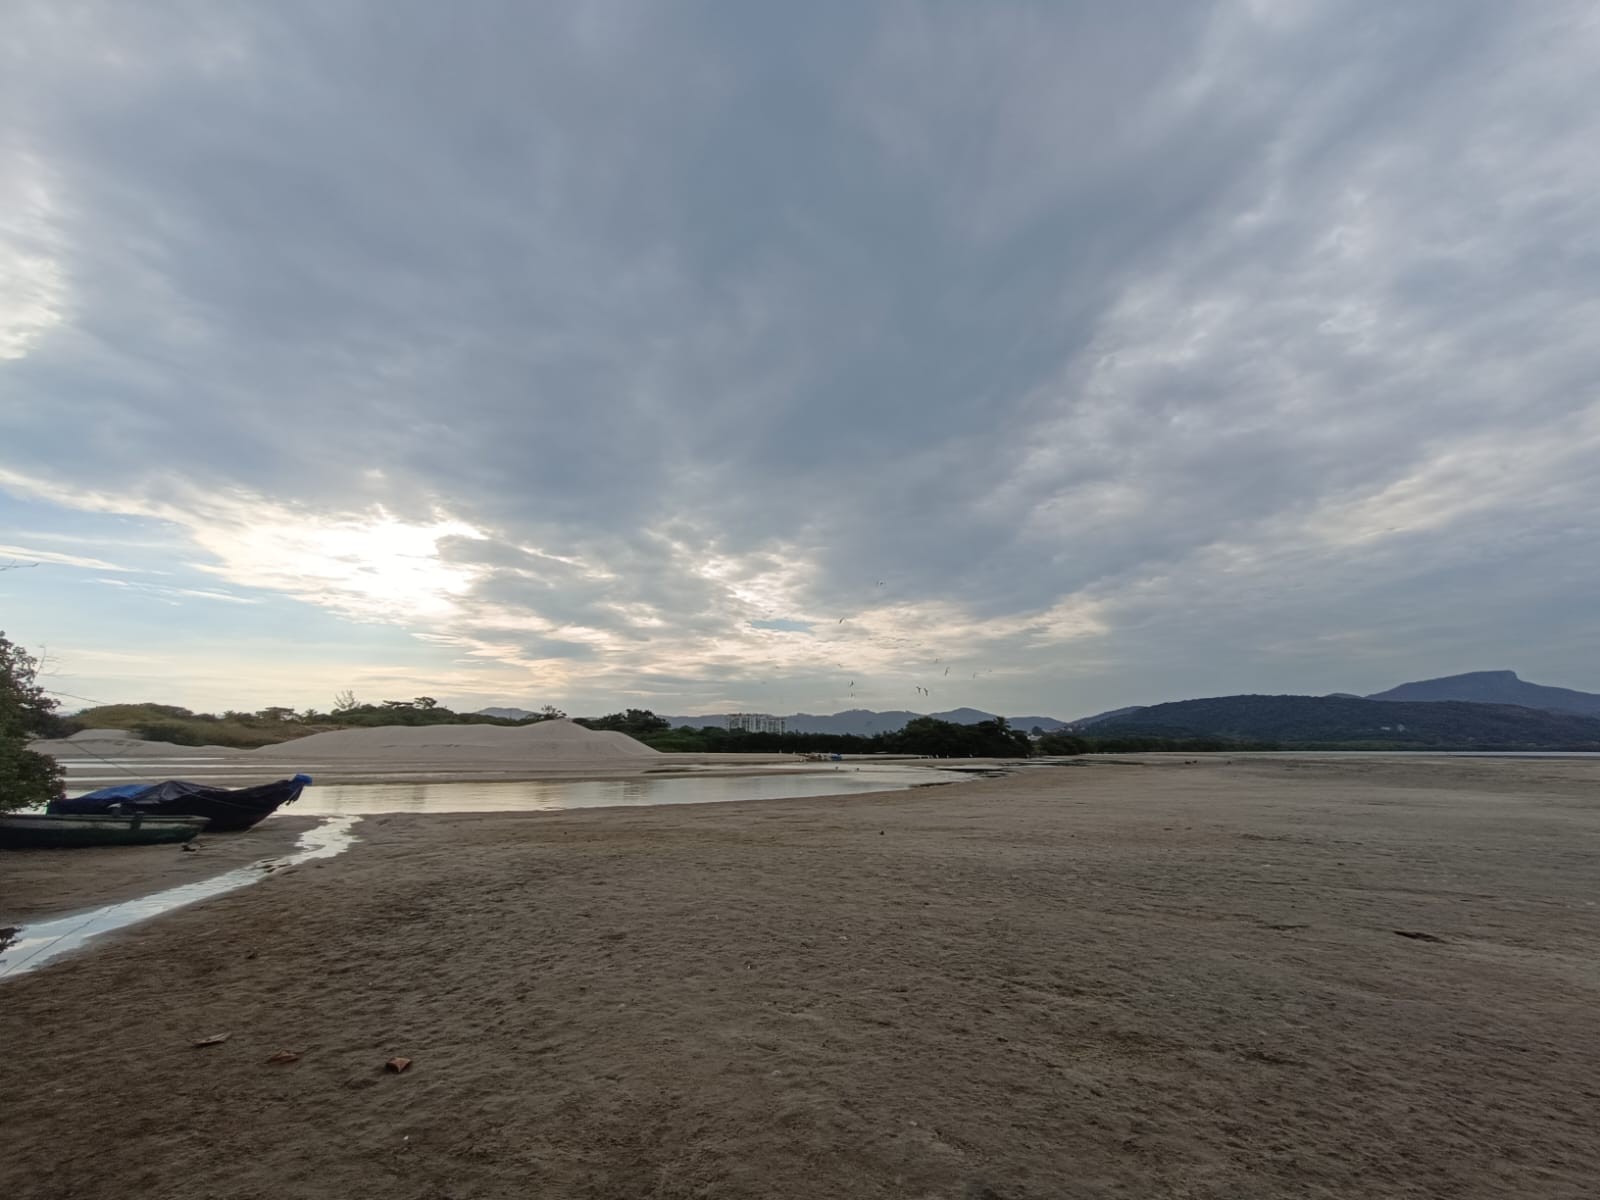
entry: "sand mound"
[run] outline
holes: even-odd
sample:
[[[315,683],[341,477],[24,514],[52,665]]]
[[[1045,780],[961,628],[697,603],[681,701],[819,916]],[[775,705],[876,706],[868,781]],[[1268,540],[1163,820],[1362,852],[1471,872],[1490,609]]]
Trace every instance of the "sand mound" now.
[[[423,758],[440,761],[475,760],[546,762],[622,761],[659,758],[661,753],[620,732],[592,731],[569,720],[554,720],[521,727],[482,725],[391,726],[351,729],[311,735],[251,751],[251,757],[308,763],[355,760]]]
[[[157,741],[146,741],[125,730],[105,729],[101,730],[86,730],[65,739],[37,740],[29,743],[29,749],[61,759],[96,759],[134,757],[143,759],[185,757],[207,757],[238,753],[230,748],[213,746],[189,746]]]

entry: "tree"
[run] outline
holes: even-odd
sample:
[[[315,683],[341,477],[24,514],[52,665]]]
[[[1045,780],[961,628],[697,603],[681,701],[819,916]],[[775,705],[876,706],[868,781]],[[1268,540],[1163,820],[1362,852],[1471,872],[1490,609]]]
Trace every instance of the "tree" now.
[[[334,714],[340,714],[348,712],[360,707],[353,690],[347,689],[336,693],[333,709]]]
[[[0,634],[0,811],[43,804],[62,795],[63,771],[55,759],[27,748],[28,737],[53,731],[55,703],[36,682],[38,660]]]
[[[566,717],[566,713],[552,705],[546,704],[540,710],[538,715],[540,720],[562,719]]]
[[[579,718],[578,723],[593,730],[618,731],[639,739],[649,736],[666,732],[670,727],[669,722],[650,711],[630,708],[624,712],[613,713],[599,718]]]
[[[430,710],[438,707],[438,702],[435,698],[428,696],[419,696],[414,699],[412,703],[418,710]]]

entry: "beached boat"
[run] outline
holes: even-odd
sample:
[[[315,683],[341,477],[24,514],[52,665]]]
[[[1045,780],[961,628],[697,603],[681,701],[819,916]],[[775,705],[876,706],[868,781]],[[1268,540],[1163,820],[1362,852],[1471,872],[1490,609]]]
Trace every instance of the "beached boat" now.
[[[122,846],[188,842],[207,827],[207,819],[195,816],[155,817],[136,810],[126,814],[88,815],[0,814],[0,849],[72,848],[90,846]]]
[[[102,789],[77,797],[52,801],[46,812],[58,815],[91,815],[108,813],[115,807],[140,811],[149,816],[191,816],[208,818],[210,832],[240,831],[255,825],[283,805],[294,802],[312,777],[299,773],[292,778],[252,787],[230,789],[174,779],[154,785],[126,785]]]

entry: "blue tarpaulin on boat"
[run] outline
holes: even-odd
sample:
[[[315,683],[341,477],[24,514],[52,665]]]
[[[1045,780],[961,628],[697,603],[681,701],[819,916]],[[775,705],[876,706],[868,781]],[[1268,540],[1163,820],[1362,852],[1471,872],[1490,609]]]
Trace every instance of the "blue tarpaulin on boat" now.
[[[132,784],[105,788],[84,794],[76,799],[86,801],[123,800],[132,800],[160,785],[140,784]]]
[[[141,801],[148,803],[196,793],[213,792],[226,794],[227,790],[207,785],[178,780],[169,780],[161,783],[120,785],[89,792],[62,803],[61,812],[91,813],[104,811],[106,801],[122,801],[138,807]],[[312,782],[311,776],[298,773],[291,782],[304,787]],[[296,796],[300,789],[295,788]]]
[[[80,797],[53,800],[46,811],[54,815],[88,815],[117,811],[137,811],[152,815],[188,815],[205,817],[210,821],[209,832],[245,829],[268,816],[280,806],[294,802],[312,779],[299,773],[291,779],[256,786],[233,789],[180,780],[168,780],[154,785],[123,785],[99,790]]]

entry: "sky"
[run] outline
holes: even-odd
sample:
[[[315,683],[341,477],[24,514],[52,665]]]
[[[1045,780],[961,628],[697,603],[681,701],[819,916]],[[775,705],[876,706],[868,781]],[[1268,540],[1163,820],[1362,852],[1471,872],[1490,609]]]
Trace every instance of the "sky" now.
[[[5,0],[0,32],[0,565],[0,630],[39,654],[64,705],[149,700],[212,710],[433,696],[448,704],[699,713],[971,708],[1069,718],[1126,704],[1245,692],[1369,692],[1432,675],[1509,667],[1538,682],[1600,691],[1600,45],[1600,11],[1585,3],[1468,0],[694,3],[280,0],[270,4]]]

